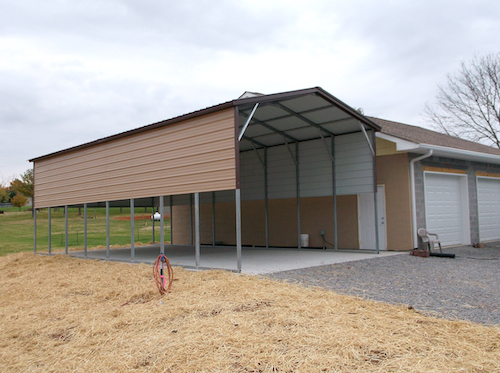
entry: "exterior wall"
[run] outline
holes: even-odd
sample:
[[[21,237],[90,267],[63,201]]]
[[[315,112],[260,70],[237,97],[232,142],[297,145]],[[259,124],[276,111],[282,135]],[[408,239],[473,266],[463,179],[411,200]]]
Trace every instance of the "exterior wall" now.
[[[397,149],[396,143],[382,139],[377,137],[376,140],[376,152],[377,156],[389,155],[401,153],[403,152],[398,152]]]
[[[374,188],[373,171],[373,157],[363,133],[360,132],[351,134],[339,136],[335,136],[335,143],[334,147],[335,153],[335,169],[336,195],[349,195],[373,192]]]
[[[221,111],[171,124],[92,146],[44,159],[35,162],[35,208],[95,202],[176,194],[231,189],[235,188],[235,174],[234,112],[231,108]]]
[[[310,247],[323,247],[323,242],[319,232],[323,228],[326,232],[326,240],[333,244],[334,240],[333,221],[333,201],[331,197],[311,197],[301,198],[301,232],[310,234]],[[276,247],[297,247],[298,242],[297,225],[297,211],[296,198],[269,200],[269,245]],[[265,247],[265,204],[263,200],[242,202],[242,245]],[[337,199],[339,248],[359,248],[357,210],[357,199],[355,194],[354,196],[338,196]],[[234,245],[236,240],[235,229],[235,202],[219,202],[215,203],[216,219],[216,242],[228,245]],[[173,206],[173,230],[174,244],[190,244],[190,208],[188,204]],[[200,234],[202,244],[212,244],[212,205],[200,203]]]
[[[401,153],[376,157],[377,177],[377,184],[385,184],[386,216],[387,246],[387,250],[409,250],[413,249],[412,228],[411,195],[409,165],[408,153]]]

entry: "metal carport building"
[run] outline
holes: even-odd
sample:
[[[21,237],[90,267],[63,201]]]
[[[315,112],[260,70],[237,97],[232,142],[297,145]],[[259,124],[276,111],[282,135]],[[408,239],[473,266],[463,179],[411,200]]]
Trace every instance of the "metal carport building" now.
[[[104,205],[108,208],[119,201],[127,200],[131,207],[152,202],[162,211],[166,202],[171,207],[172,245],[194,245],[197,268],[199,264],[201,244],[235,245],[237,254],[236,270],[241,271],[241,245],[268,247],[302,247],[300,234],[311,233],[311,246],[318,246],[318,239],[323,238],[335,248],[359,248],[359,243],[347,237],[357,230],[358,209],[354,197],[366,193],[376,195],[375,162],[375,133],[380,127],[320,87],[307,89],[268,95],[246,93],[239,99],[32,159],[34,166],[35,210],[55,207]],[[378,250],[377,230],[374,226],[374,249]],[[134,260],[134,240],[132,236],[130,260]],[[164,252],[165,243],[162,235],[159,251]],[[374,198],[375,218],[377,214],[376,198]],[[36,222],[35,218],[35,252],[36,248]],[[109,254],[109,238],[106,243]]]

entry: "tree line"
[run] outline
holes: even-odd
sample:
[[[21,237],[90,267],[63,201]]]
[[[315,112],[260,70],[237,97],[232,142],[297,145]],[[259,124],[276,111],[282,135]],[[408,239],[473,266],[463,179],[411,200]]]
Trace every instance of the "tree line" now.
[[[33,169],[29,169],[23,173],[20,178],[16,178],[9,183],[9,185],[4,185],[0,184],[0,203],[10,203],[14,206],[20,208],[28,203],[28,198],[33,198]]]

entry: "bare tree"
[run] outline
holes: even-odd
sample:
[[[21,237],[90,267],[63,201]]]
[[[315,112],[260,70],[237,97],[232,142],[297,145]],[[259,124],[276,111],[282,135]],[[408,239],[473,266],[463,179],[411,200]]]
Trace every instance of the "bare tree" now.
[[[461,62],[461,70],[455,75],[448,75],[447,84],[443,86],[439,86],[435,104],[427,104],[425,108],[425,114],[427,118],[434,126],[438,130],[453,136],[479,142],[500,148],[500,53],[492,53],[482,57],[476,57],[468,63]]]

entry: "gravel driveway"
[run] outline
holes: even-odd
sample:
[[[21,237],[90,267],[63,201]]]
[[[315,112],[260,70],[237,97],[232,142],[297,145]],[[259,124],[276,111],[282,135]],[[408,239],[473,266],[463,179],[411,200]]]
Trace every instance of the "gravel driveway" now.
[[[443,249],[443,252],[456,254],[456,259],[432,257],[424,258],[411,256],[406,254],[317,267],[273,273],[267,276],[274,279],[284,280],[309,286],[317,286],[334,290],[340,293],[358,296],[364,298],[394,304],[405,304],[425,313],[451,319],[459,319],[486,324],[500,324],[500,242],[486,244],[486,248],[474,248],[470,246]]]

